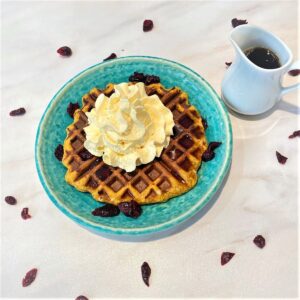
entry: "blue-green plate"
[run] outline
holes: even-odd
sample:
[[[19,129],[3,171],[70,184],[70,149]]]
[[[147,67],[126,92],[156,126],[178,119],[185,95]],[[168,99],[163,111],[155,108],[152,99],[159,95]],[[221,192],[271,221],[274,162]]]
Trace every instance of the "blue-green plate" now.
[[[120,58],[97,64],[83,71],[70,80],[58,91],[49,104],[40,122],[36,137],[35,156],[38,175],[45,190],[52,202],[66,215],[80,225],[96,233],[113,237],[120,236],[125,237],[147,235],[168,230],[188,219],[202,209],[212,198],[220,186],[230,166],[232,151],[232,135],[230,121],[225,107],[216,93],[212,88],[200,75],[188,68],[178,63],[161,58],[140,56],[134,56]],[[190,103],[196,107],[209,124],[206,133],[208,141],[221,141],[222,145],[216,149],[215,159],[202,165],[198,173],[199,179],[195,187],[189,192],[163,203],[143,206],[143,213],[138,219],[129,218],[121,214],[115,217],[109,218],[96,217],[91,214],[92,210],[101,205],[93,199],[89,193],[82,193],[66,183],[64,179],[66,168],[54,157],[54,150],[58,144],[62,144],[66,136],[66,127],[73,121],[66,112],[69,102],[81,102],[81,97],[95,86],[101,88],[105,87],[110,82],[116,83],[127,82],[129,76],[135,71],[158,75],[161,79],[161,83],[166,87],[178,86],[188,94]]]

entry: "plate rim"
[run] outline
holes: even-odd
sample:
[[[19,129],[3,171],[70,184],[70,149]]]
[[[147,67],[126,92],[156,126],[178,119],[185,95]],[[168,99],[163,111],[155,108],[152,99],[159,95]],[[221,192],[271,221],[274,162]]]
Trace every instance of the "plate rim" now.
[[[225,105],[222,101],[220,97],[209,83],[199,74],[183,64],[164,58],[152,56],[141,56],[136,55],[132,56],[126,56],[98,63],[86,68],[78,73],[66,82],[54,95],[46,107],[38,125],[35,140],[35,163],[39,179],[47,195],[55,206],[67,216],[80,225],[94,232],[107,234],[129,236],[145,235],[165,231],[180,224],[189,219],[198,212],[203,209],[220,187],[229,170],[232,158],[232,146],[233,142],[232,133],[232,127],[228,112]],[[165,222],[151,226],[136,228],[126,228],[109,226],[92,222],[81,217],[77,214],[66,207],[58,197],[54,196],[47,184],[47,180],[42,171],[43,167],[40,161],[39,152],[39,143],[43,127],[44,121],[51,111],[51,107],[55,102],[56,98],[75,80],[80,78],[85,73],[93,69],[105,64],[109,65],[121,60],[131,60],[140,59],[160,61],[166,62],[171,65],[181,68],[186,71],[192,73],[197,79],[202,81],[218,105],[226,125],[226,136],[228,136],[228,140],[225,153],[226,153],[223,165],[219,175],[211,186],[199,200],[203,198],[203,201],[198,201],[189,209],[175,218],[173,218]]]

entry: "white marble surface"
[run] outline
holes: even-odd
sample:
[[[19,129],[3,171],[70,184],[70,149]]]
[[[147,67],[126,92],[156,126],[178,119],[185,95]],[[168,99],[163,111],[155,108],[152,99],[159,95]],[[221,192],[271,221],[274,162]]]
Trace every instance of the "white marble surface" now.
[[[300,139],[288,140],[288,135],[298,128],[299,104],[295,93],[289,95],[270,113],[260,118],[244,119],[231,115],[234,138],[233,161],[228,179],[216,202],[201,219],[180,233],[158,240],[141,243],[129,243],[110,240],[92,234],[82,229],[57,210],[47,197],[37,177],[34,161],[34,141],[38,123],[47,104],[56,91],[70,78],[85,68],[100,61],[114,51],[118,56],[133,55],[150,55],[164,57],[183,63],[201,74],[218,92],[225,69],[224,62],[232,60],[234,54],[227,37],[231,29],[230,20],[235,17],[248,19],[249,23],[264,27],[284,40],[296,56],[297,46],[297,1],[165,2],[97,2],[93,1],[67,2],[52,1],[28,2],[2,1],[2,93],[1,116],[2,149],[1,158],[1,199],[6,195],[15,195],[18,200],[17,206],[9,206],[1,200],[2,297],[74,298],[82,293],[90,298],[171,297],[191,298],[210,297],[297,297],[297,160]],[[151,287],[147,288],[141,281],[140,266],[145,259],[152,266]],[[36,281],[28,288],[21,288],[21,280],[26,271],[36,266],[39,270]],[[75,53],[69,58],[59,58],[55,51],[61,45],[69,45]],[[228,265],[220,267],[220,255],[224,250],[237,253]],[[253,245],[252,240],[256,234],[264,234],[267,244],[262,251]],[[154,19],[155,27],[152,32],[143,33],[140,26],[145,18]],[[8,117],[9,111],[20,106],[27,108],[27,114],[18,118]],[[275,157],[276,149],[289,158],[285,166],[278,164]],[[20,210],[26,206],[30,208],[32,219],[25,221],[20,218]],[[287,83],[295,82],[296,78],[287,78]]]

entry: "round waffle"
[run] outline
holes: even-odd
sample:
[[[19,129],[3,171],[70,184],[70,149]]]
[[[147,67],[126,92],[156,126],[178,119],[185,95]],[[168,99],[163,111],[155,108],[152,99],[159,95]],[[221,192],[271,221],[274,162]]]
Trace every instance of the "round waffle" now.
[[[163,104],[169,108],[173,114],[175,125],[173,129],[174,133],[167,148],[163,150],[161,155],[148,164],[138,166],[135,171],[129,173],[120,168],[108,166],[103,162],[102,158],[93,156],[84,148],[85,134],[83,128],[89,125],[85,113],[93,108],[97,97],[102,93],[109,97],[114,91],[114,85],[109,83],[103,91],[95,88],[82,97],[83,107],[74,112],[74,121],[67,129],[67,136],[64,142],[64,154],[62,162],[67,168],[65,180],[81,192],[90,192],[97,201],[105,202],[117,205],[121,202],[134,200],[140,204],[146,204],[162,202],[188,191],[197,183],[197,171],[201,163],[202,154],[207,148],[207,143],[201,117],[195,108],[189,104],[187,94],[177,87],[166,89],[163,85],[154,83],[145,87],[147,95],[157,94]]]

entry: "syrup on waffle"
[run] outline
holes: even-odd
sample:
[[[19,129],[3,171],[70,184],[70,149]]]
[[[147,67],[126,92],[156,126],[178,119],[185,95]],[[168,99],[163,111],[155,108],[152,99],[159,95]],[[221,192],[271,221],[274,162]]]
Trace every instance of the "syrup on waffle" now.
[[[148,95],[157,94],[161,101],[172,111],[175,124],[173,129],[174,133],[167,148],[163,150],[161,155],[148,164],[138,166],[135,171],[129,173],[122,169],[106,165],[101,158],[92,155],[84,148],[85,134],[83,128],[89,125],[85,113],[93,108],[97,97],[102,93],[109,97],[114,91],[114,85],[109,83],[103,91],[95,88],[82,97],[83,107],[74,112],[74,121],[67,129],[67,136],[64,143],[64,154],[62,162],[67,168],[65,180],[81,192],[90,192],[96,200],[117,205],[121,202],[134,200],[140,204],[146,204],[162,202],[188,191],[197,183],[197,171],[201,163],[202,154],[208,148],[201,117],[195,108],[189,104],[187,94],[177,87],[167,89],[158,82],[144,87]]]

